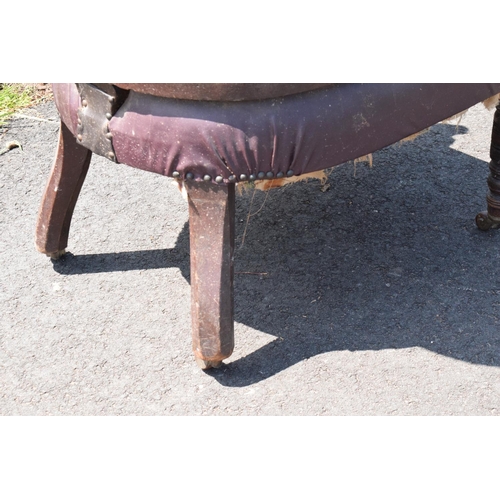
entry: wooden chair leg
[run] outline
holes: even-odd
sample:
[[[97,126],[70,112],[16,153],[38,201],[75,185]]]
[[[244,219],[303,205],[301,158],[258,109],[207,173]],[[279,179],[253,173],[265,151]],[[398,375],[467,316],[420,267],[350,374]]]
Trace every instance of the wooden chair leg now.
[[[488,183],[489,191],[487,197],[487,211],[479,213],[476,217],[476,223],[480,230],[487,230],[491,228],[500,228],[500,105],[499,103],[494,116],[490,154],[491,160],[489,164],[490,174],[488,178]]]
[[[72,216],[82,186],[88,170],[92,154],[90,150],[78,144],[76,138],[61,120],[58,148],[50,176],[44,193],[37,220],[35,243],[37,250],[48,255],[55,260],[65,253]]]
[[[234,249],[235,185],[231,184],[218,186],[203,182],[186,182],[185,186],[188,195],[189,209],[190,242],[192,334],[194,355],[200,367],[204,369],[219,366],[223,360],[231,355],[234,347],[233,257]]]

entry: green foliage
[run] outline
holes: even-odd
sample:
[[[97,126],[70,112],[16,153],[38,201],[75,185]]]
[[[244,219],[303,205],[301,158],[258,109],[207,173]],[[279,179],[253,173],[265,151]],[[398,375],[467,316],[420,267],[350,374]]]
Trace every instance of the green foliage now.
[[[28,106],[31,104],[33,92],[33,88],[22,84],[8,84],[4,83],[0,85],[0,126],[2,126],[10,116],[18,110]]]

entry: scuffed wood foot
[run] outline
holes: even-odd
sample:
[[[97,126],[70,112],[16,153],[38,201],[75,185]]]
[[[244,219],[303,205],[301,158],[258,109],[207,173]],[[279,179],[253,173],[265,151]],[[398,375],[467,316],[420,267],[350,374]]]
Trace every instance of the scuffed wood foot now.
[[[189,205],[191,280],[191,305],[193,350],[198,363],[202,369],[219,366],[221,361],[231,355],[234,347],[233,292],[233,272],[235,188],[234,184],[218,186],[205,182],[193,182],[185,182]]]
[[[198,358],[196,358],[196,362],[199,368],[203,370],[214,369],[220,368],[222,365],[222,361],[218,361],[214,362],[212,361],[208,361]]]
[[[66,250],[64,249],[59,251],[50,253],[51,254],[46,254],[53,260],[57,260],[59,259],[66,254]]]
[[[72,215],[82,186],[87,173],[92,155],[91,151],[79,145],[71,132],[61,120],[58,148],[53,166],[42,200],[37,221],[35,243],[37,250],[47,255],[53,259],[57,259],[64,254],[67,244]]]

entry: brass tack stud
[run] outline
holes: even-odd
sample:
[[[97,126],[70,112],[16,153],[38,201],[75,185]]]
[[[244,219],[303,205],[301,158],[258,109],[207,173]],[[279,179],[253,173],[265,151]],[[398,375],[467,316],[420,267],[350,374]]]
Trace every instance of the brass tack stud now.
[[[107,156],[110,160],[114,160],[115,158],[115,154],[113,152],[109,152],[107,155]]]
[[[203,180],[207,182],[211,181],[211,176],[207,174],[205,175],[204,175],[203,179],[205,179]]]
[[[242,181],[246,181],[247,180],[247,176],[245,174],[241,174],[240,176],[240,180]]]
[[[83,139],[82,135],[80,134],[78,134],[77,137],[78,141],[80,141],[80,143]]]
[[[266,175],[266,177],[270,179],[274,177],[274,176],[273,172],[267,172]]]
[[[294,174],[293,170],[289,170],[288,172],[287,170],[287,176],[290,177],[294,175]]]
[[[111,113],[106,113],[106,117],[109,121],[112,117]]]
[[[263,179],[265,177],[265,173],[264,172],[260,172],[259,171],[258,176],[259,179]]]
[[[256,176],[254,174],[250,174],[249,179],[250,181],[254,181],[256,180]]]
[[[83,107],[87,107],[88,103],[87,100],[83,99],[85,100],[82,100],[82,105]]]
[[[172,174],[172,175],[174,178],[178,178],[180,177],[180,173],[178,171],[174,171]]]
[[[215,181],[218,183],[222,183],[223,181],[223,177],[219,175],[220,176],[216,176]]]
[[[282,178],[284,177],[284,173],[283,172],[279,172],[276,176],[278,178]]]
[[[228,177],[228,181],[231,182],[235,182],[236,180],[236,176],[232,175],[231,175]]]
[[[187,173],[186,175],[186,179],[188,180],[192,180],[194,178],[194,174],[190,172],[191,173]]]

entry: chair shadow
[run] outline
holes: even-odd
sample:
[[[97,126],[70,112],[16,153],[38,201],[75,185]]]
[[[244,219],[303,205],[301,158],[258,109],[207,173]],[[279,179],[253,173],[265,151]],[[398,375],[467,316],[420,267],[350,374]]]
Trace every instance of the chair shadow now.
[[[490,266],[498,257],[498,232],[479,232],[474,223],[474,215],[485,208],[487,163],[453,149],[454,136],[468,132],[464,126],[438,124],[412,142],[399,143],[373,154],[373,169],[366,164],[344,164],[334,169],[328,178],[329,190],[320,190],[318,182],[302,183],[267,193],[247,193],[237,198],[235,269],[235,321],[274,336],[274,340],[245,356],[206,373],[223,385],[238,387],[251,385],[274,375],[301,361],[326,352],[392,349],[419,347],[466,362],[500,367],[500,339],[498,335],[500,304],[500,282]],[[189,281],[189,230],[186,222],[173,249],[75,256],[70,254],[53,265],[60,274],[77,274],[177,267]],[[254,212],[263,205],[262,210],[245,224],[249,211]]]

